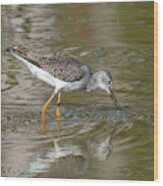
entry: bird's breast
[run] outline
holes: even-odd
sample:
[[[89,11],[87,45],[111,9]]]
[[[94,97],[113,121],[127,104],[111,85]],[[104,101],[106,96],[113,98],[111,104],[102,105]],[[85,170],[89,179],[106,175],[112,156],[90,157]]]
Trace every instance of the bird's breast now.
[[[79,80],[81,81],[69,82],[63,87],[62,88],[60,91],[63,92],[70,92],[71,91],[80,90],[85,88],[85,82],[83,80]]]

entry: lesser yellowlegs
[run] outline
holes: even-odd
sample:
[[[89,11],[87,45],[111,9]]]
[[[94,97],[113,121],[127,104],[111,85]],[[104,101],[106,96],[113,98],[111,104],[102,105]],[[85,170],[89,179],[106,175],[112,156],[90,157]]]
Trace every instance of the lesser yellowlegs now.
[[[88,66],[79,60],[71,57],[58,56],[48,57],[41,57],[37,56],[35,57],[28,55],[28,53],[20,51],[17,46],[7,48],[10,53],[22,62],[31,72],[34,76],[40,79],[54,87],[54,91],[50,97],[42,108],[42,127],[45,128],[45,114],[48,107],[50,103],[58,93],[58,97],[56,113],[56,119],[59,120],[61,115],[60,113],[61,93],[66,92],[78,90],[84,90],[88,92],[99,89],[105,90],[111,97],[113,101],[114,105],[116,109],[121,109],[121,108],[112,90],[112,78],[110,73],[106,71],[98,71],[93,74]]]

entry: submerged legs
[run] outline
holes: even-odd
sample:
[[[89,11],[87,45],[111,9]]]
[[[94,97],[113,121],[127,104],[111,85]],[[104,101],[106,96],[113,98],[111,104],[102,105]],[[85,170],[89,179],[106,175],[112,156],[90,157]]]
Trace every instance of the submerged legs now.
[[[42,128],[45,128],[45,117],[46,111],[49,106],[50,103],[54,98],[56,94],[55,91],[50,97],[42,108]],[[60,118],[61,114],[60,111],[61,97],[61,93],[58,93],[58,98],[56,112],[56,117],[58,128],[59,126]]]
[[[56,118],[58,122],[60,119],[61,114],[60,111],[61,97],[61,93],[58,93],[58,98],[56,112]]]
[[[56,94],[55,95],[55,91],[50,97],[43,107],[42,108],[42,128],[45,128],[45,115],[46,111],[49,106],[50,103],[54,98]]]

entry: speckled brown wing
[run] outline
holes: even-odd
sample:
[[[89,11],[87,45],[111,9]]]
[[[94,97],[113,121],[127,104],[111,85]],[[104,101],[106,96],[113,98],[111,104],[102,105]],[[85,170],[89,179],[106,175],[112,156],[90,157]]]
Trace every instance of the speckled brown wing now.
[[[25,59],[30,63],[46,71],[56,78],[68,82],[72,82],[77,81],[83,78],[86,74],[87,73],[91,73],[90,70],[87,65],[84,64],[84,63],[77,59],[71,57],[59,56],[49,57],[45,57],[33,56],[18,49],[13,47],[11,47],[6,50],[11,51],[12,51],[18,55]]]
[[[54,77],[67,82],[72,82],[77,81],[81,79],[88,73],[89,69],[85,64],[78,60],[74,58],[62,56],[58,56],[56,57],[44,57],[41,59],[37,59],[39,60],[38,63],[40,67],[41,68],[46,71],[50,73]]]

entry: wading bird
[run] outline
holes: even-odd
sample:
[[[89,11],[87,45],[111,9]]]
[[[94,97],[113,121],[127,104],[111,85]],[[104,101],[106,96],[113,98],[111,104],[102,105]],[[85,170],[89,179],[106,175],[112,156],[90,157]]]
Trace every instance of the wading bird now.
[[[42,127],[45,128],[45,114],[48,107],[50,103],[57,94],[58,98],[56,112],[56,119],[59,120],[61,115],[60,111],[61,95],[62,92],[66,92],[78,90],[84,90],[88,92],[98,89],[101,89],[107,92],[110,97],[112,98],[115,108],[120,110],[121,108],[113,92],[112,87],[112,78],[110,73],[106,71],[99,71],[92,74],[90,68],[84,63],[77,59],[70,57],[61,56],[45,57],[38,57],[40,56],[33,57],[24,52],[20,51],[17,46],[13,46],[15,47],[10,47],[6,50],[9,52],[26,66],[35,77],[45,82],[54,87],[54,91],[50,97],[42,108]]]

